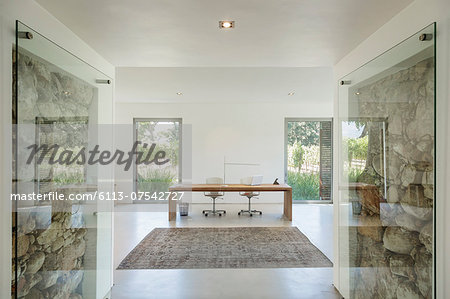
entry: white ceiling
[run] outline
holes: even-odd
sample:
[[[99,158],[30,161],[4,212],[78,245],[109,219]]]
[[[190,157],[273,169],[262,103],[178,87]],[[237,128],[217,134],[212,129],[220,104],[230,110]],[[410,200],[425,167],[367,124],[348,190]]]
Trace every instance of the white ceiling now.
[[[36,1],[78,35],[105,58],[115,66],[159,67],[246,66],[303,67],[320,66],[332,66],[352,49],[411,2],[412,0],[225,0],[80,0],[38,0]],[[236,28],[232,30],[219,30],[218,20],[236,20]]]
[[[268,102],[281,104],[294,103],[318,102],[331,104],[333,100],[333,73],[332,68],[317,67],[311,68],[258,67],[254,68],[244,67],[209,67],[205,68],[201,67],[183,68],[174,67],[162,68],[117,68],[115,84],[115,102],[176,103],[259,103]],[[295,92],[294,96],[289,96],[288,92]],[[180,97],[176,92],[183,92]]]

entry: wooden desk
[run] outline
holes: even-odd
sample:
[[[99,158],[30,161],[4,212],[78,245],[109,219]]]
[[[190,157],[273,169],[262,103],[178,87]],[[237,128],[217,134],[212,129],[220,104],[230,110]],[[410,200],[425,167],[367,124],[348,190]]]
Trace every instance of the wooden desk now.
[[[264,184],[252,186],[248,185],[236,184],[226,184],[222,185],[210,184],[177,184],[179,185],[174,185],[169,188],[169,192],[174,192],[169,199],[169,221],[172,221],[176,219],[176,210],[177,206],[176,204],[177,200],[171,200],[176,196],[176,192],[243,192],[247,191],[260,192],[284,192],[284,211],[283,215],[290,221],[292,221],[292,188],[285,184],[276,185],[270,184]]]

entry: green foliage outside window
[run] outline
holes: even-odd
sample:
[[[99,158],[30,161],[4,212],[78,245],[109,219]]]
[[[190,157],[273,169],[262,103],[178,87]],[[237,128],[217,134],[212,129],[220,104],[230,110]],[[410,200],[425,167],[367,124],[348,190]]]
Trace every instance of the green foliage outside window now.
[[[348,152],[349,156],[349,161],[353,160],[351,159],[365,160],[367,156],[368,146],[368,135],[365,136],[360,138],[346,138],[345,142],[347,143]]]
[[[292,187],[293,193],[293,199],[298,200],[320,200],[320,186],[319,173],[305,173],[290,171],[288,171],[287,184]]]
[[[176,175],[168,169],[160,169],[154,168],[139,174],[137,180],[138,186],[138,190],[141,192],[167,192],[170,186],[176,183],[177,179]]]
[[[298,168],[299,172],[300,170],[304,160],[304,150],[301,144],[301,143],[296,141],[292,147],[291,154],[291,161],[293,165],[291,166]]]
[[[293,121],[287,123],[288,129],[288,145],[293,146],[296,142],[301,144],[306,147],[319,144],[320,128],[320,122],[312,121]]]

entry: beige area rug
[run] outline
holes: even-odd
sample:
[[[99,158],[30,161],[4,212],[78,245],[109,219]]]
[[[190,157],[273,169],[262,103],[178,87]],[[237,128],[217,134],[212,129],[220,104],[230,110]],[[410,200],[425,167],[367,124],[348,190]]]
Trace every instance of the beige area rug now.
[[[232,228],[155,228],[137,245],[119,265],[118,269],[195,269],[218,268],[290,268],[313,267],[332,267],[331,261],[301,233],[297,227],[234,227]]]

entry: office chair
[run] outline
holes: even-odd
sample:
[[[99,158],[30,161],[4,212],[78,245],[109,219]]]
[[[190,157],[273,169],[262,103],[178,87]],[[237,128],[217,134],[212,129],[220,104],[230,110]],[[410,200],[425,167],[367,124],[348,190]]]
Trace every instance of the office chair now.
[[[244,213],[249,213],[249,216],[252,217],[254,213],[255,214],[258,213],[261,215],[262,215],[262,211],[254,210],[251,209],[251,198],[259,196],[260,193],[258,192],[251,192],[245,191],[247,192],[240,192],[239,194],[248,198],[248,210],[240,210],[242,211],[238,212],[238,215],[240,215]]]
[[[204,195],[211,198],[212,200],[212,210],[203,210],[202,213],[207,217],[210,213],[214,215],[217,214],[222,217],[222,214],[226,214],[226,210],[216,210],[215,206],[215,202],[217,198],[219,198],[224,195],[224,192],[204,192]],[[223,178],[213,177],[211,178],[207,178],[206,180],[206,184],[223,184]]]

